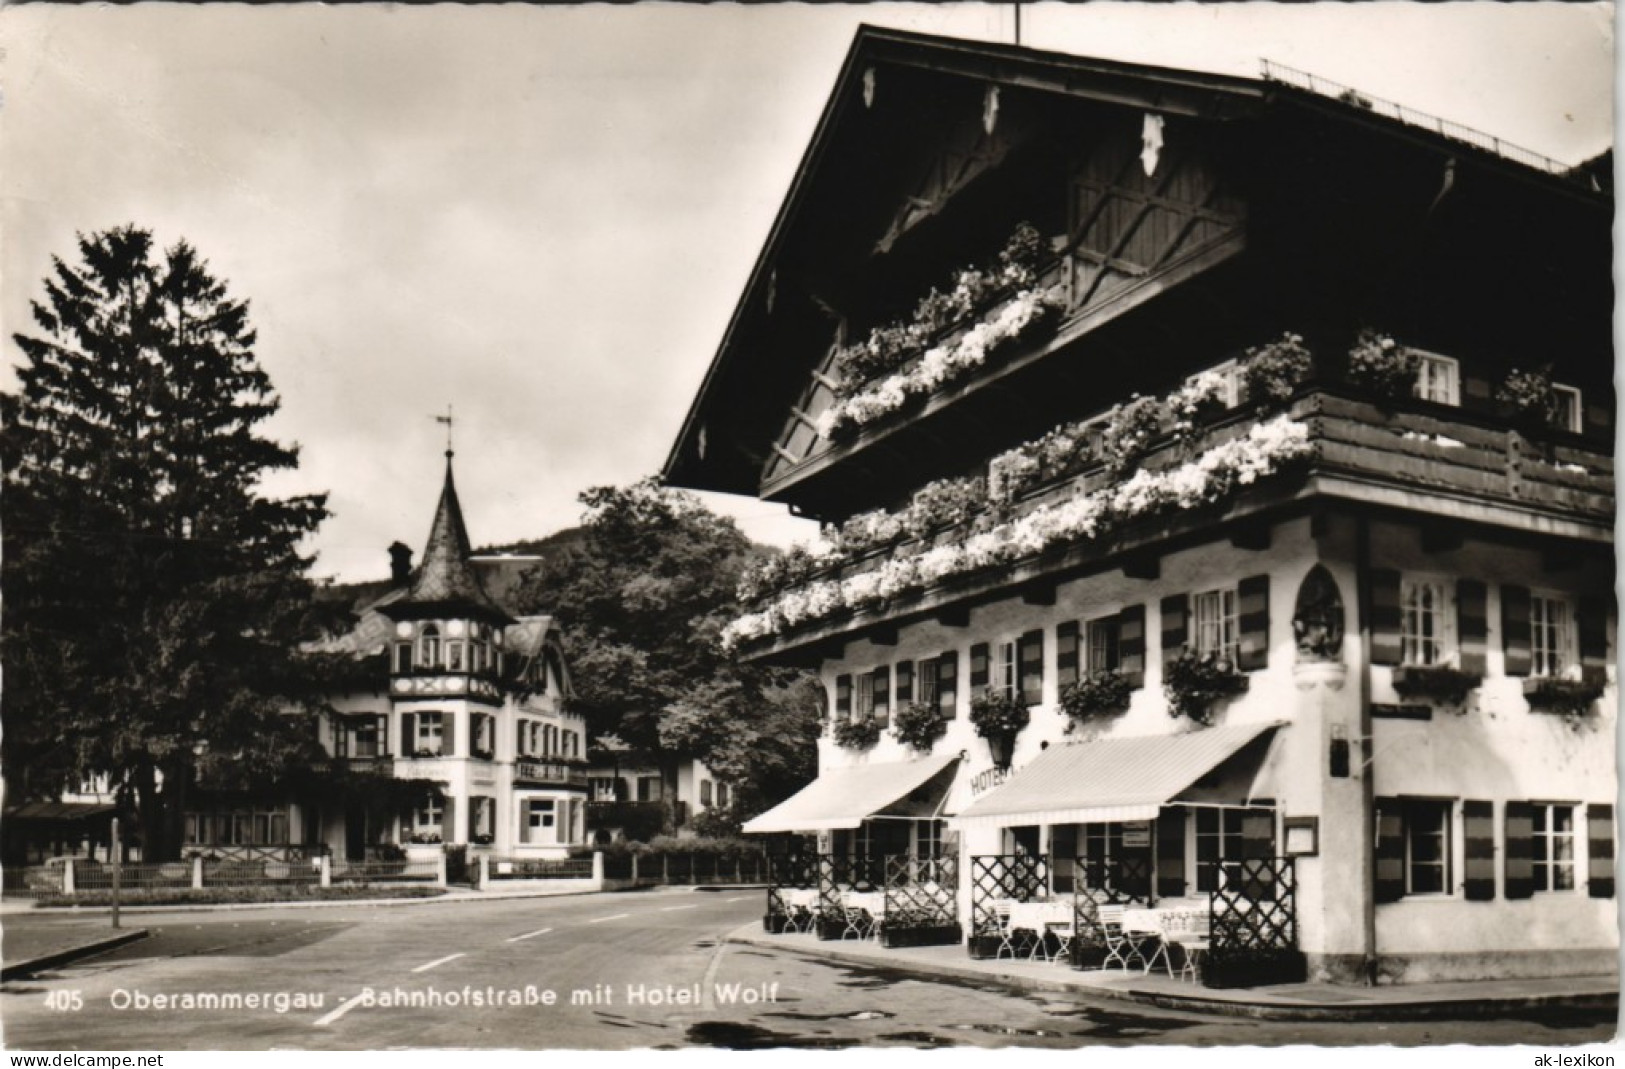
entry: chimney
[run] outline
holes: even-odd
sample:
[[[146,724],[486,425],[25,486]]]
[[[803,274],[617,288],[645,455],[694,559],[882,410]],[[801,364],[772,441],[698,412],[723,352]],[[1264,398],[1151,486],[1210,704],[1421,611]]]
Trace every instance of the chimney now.
[[[391,580],[393,584],[398,585],[405,584],[410,578],[412,567],[411,559],[413,550],[397,540],[388,547],[391,562]]]

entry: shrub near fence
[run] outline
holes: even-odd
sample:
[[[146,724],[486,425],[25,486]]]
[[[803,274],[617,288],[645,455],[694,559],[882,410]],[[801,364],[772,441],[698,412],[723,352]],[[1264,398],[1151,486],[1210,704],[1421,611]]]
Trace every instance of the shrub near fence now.
[[[730,883],[765,884],[770,879],[767,857],[760,844],[733,839],[720,839],[659,837],[648,843],[620,842],[576,850],[576,857],[589,858],[594,851],[604,854],[605,877],[612,879],[631,879],[635,868],[638,882],[697,885]]]
[[[488,873],[493,881],[512,879],[590,879],[593,874],[593,863],[590,857],[585,859],[552,860],[542,859],[503,859],[494,857],[488,859]]]

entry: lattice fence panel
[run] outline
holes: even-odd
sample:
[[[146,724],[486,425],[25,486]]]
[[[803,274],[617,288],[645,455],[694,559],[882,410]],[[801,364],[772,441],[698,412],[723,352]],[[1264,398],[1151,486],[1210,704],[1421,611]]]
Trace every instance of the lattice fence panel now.
[[[955,857],[922,860],[906,855],[895,855],[886,857],[885,922],[888,927],[929,927],[957,924],[958,865]]]
[[[972,926],[975,934],[980,935],[998,932],[999,925],[994,909],[994,903],[1000,900],[1028,901],[1046,896],[1049,882],[1049,858],[1045,855],[985,855],[971,857]]]
[[[791,911],[781,892],[787,889],[810,890],[819,887],[819,856],[800,853],[767,854],[768,889],[767,894],[769,916],[782,918]]]
[[[1220,886],[1210,894],[1212,922],[1208,962],[1204,970],[1204,983],[1217,988],[1274,983],[1301,982],[1305,977],[1305,959],[1297,947],[1295,867],[1292,858],[1251,858],[1223,862]]]

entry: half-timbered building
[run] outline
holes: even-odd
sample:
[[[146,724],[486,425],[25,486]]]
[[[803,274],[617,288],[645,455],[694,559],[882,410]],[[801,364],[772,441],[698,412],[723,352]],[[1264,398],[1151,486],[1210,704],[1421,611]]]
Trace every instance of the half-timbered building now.
[[[1072,896],[1080,966],[1106,907],[1186,903],[1206,913],[1214,976],[1383,981],[1607,972],[1615,963],[1615,653],[1611,197],[1585,174],[1472,131],[1277,67],[1255,81],[866,28],[857,37],[664,471],[671,484],[777,501],[825,524],[821,542],[775,559],[749,580],[757,603],[728,633],[748,658],[820,671],[830,704],[817,782],[746,829],[819,837],[771,898],[770,923],[794,926],[791,889],[813,889],[822,935],[860,934],[839,888],[884,895],[887,915],[946,909],[975,953],[1001,953],[1011,901]]]

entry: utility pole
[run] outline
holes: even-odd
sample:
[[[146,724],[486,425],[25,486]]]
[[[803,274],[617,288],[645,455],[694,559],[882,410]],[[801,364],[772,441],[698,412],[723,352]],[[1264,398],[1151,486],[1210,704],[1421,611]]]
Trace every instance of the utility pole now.
[[[111,822],[111,927],[116,930],[120,927],[119,906],[119,898],[121,878],[121,849],[120,820],[115,815]]]

